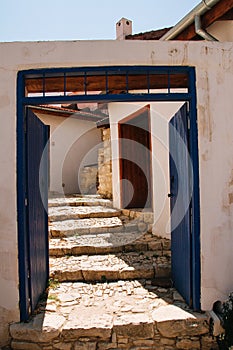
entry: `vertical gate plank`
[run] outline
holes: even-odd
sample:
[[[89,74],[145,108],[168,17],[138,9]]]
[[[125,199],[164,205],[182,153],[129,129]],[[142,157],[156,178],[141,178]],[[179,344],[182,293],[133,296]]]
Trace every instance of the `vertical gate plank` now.
[[[44,149],[48,139],[48,129],[28,108],[27,113],[27,162],[28,204],[27,208],[28,228],[28,246],[29,268],[29,288],[31,313],[34,309],[40,296],[44,291],[46,287],[48,279],[48,216],[47,212],[48,192],[48,158],[46,150],[43,155]]]
[[[184,298],[188,304],[192,304],[191,283],[191,234],[190,211],[191,192],[190,187],[192,184],[192,175],[189,168],[190,168],[188,147],[188,137],[187,104],[186,102],[170,121],[169,128],[170,172],[170,187],[171,227],[171,238],[172,260],[172,276],[174,285]]]

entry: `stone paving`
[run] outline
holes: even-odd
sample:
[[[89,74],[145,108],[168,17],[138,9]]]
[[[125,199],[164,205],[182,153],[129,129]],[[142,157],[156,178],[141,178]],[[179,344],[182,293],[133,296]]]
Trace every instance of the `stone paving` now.
[[[97,195],[87,195],[83,196],[79,195],[73,195],[67,196],[55,194],[50,198],[49,199],[48,207],[65,206],[90,206],[97,205],[105,207],[112,207],[112,201],[105,199],[101,198],[101,196]]]
[[[50,241],[50,285],[39,303],[37,308],[28,323],[15,323],[10,326],[10,332],[12,337],[11,348],[17,350],[122,350],[152,350],[193,349],[212,350],[217,349],[215,340],[210,336],[207,315],[203,313],[196,313],[191,310],[180,295],[172,286],[170,278],[170,241],[153,235],[150,228],[152,218],[151,213],[141,213],[137,211],[124,210],[119,217],[112,217],[82,218],[68,220],[66,215],[59,221],[50,223],[51,236]],[[63,212],[64,205],[70,206],[73,213],[75,205],[80,210],[80,203],[91,212],[94,204],[98,206],[103,205],[98,211],[111,208],[111,201],[103,200],[98,196],[70,196],[69,198],[55,197],[49,200],[50,213],[69,212],[67,208]]]
[[[116,210],[112,208],[105,207],[99,206],[58,206],[56,207],[49,207],[49,220],[52,221],[66,220],[68,216],[70,220],[71,219],[75,219],[92,218],[103,218],[120,216],[121,212],[120,210]]]
[[[152,252],[129,252],[127,253],[121,253],[102,255],[95,255],[69,256],[58,258],[51,258],[50,261],[51,266],[50,273],[51,278],[56,279],[59,281],[99,281],[106,280],[110,281],[120,279],[127,279],[154,278],[158,276],[161,277],[170,277],[170,257],[158,257]]]
[[[151,281],[143,280],[124,281],[120,280],[116,282],[106,283],[62,283],[54,286],[49,289],[47,300],[41,301],[31,322],[22,324],[15,324],[11,326],[12,344],[12,349],[36,350],[61,349],[69,350],[88,349],[94,350],[115,349],[141,350],[148,349],[164,350],[181,349],[217,349],[214,344],[214,340],[208,335],[209,330],[206,315],[197,313],[188,308],[181,296],[172,288],[165,289],[152,285]]]
[[[78,236],[86,234],[104,233],[111,232],[123,231],[124,229],[122,221],[117,217],[113,217],[109,218],[89,218],[85,219],[67,220],[53,222],[49,225],[50,227],[50,233],[51,237],[59,237],[72,236],[76,235]],[[135,224],[132,228],[136,228]]]
[[[143,233],[136,230],[132,232],[112,232],[97,234],[85,234],[59,238],[51,238],[49,243],[50,249],[49,248],[50,256],[58,257],[67,255],[96,254],[106,253],[105,254],[120,252],[130,252],[134,251],[136,252],[153,251],[156,256],[171,256],[170,245],[170,241],[167,239],[159,238],[150,233]]]

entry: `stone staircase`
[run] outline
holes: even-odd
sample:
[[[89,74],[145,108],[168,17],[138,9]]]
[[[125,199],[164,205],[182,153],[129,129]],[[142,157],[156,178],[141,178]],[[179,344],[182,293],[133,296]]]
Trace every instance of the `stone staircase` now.
[[[45,296],[40,301],[34,314],[28,323],[19,323],[11,325],[12,349],[31,350],[50,350],[54,349],[69,350],[89,350],[120,349],[135,350],[154,349],[159,350],[182,349],[216,349],[214,339],[210,338],[207,316],[190,310],[176,290],[171,286],[170,273],[170,244],[169,240],[154,236],[151,231],[152,214],[136,211],[113,209],[111,201],[94,196],[76,196],[49,199],[50,263],[50,285]]]

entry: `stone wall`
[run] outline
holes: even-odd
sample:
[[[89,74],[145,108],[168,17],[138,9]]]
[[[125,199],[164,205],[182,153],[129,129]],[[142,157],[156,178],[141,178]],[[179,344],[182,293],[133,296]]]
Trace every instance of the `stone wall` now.
[[[85,167],[81,169],[79,176],[79,187],[82,194],[96,194],[97,190],[97,174],[98,172],[97,165],[95,166],[85,166]]]
[[[111,145],[110,132],[110,128],[103,128],[101,134],[102,134],[103,148],[99,149],[98,160],[98,178],[99,182],[98,193],[105,198],[112,198],[112,164]]]
[[[167,311],[170,316],[164,314],[166,307],[162,306],[154,311],[151,318],[146,315],[139,312],[131,316],[129,324],[129,316],[120,317],[112,323],[112,319],[105,314],[101,319],[96,321],[93,315],[93,327],[74,328],[71,332],[66,329],[60,330],[65,320],[63,316],[55,316],[51,313],[43,325],[43,334],[39,327],[44,320],[37,317],[37,323],[33,333],[27,323],[23,324],[15,324],[11,326],[11,333],[13,337],[11,344],[11,348],[15,350],[54,350],[58,349],[67,350],[124,350],[172,350],[176,349],[205,350],[217,350],[218,348],[216,341],[209,333],[208,325],[205,319],[196,319],[188,318],[184,310],[181,319],[173,319],[176,311],[175,306],[167,306]],[[101,327],[96,324],[101,322]],[[72,324],[76,325],[74,319]]]

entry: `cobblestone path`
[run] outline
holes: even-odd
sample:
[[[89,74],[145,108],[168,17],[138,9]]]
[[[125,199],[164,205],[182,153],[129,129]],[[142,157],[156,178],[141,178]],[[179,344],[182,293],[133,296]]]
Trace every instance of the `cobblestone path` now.
[[[33,316],[28,323],[18,323],[11,325],[12,349],[31,350],[103,350],[112,349],[141,350],[152,349],[161,350],[184,349],[217,349],[214,339],[209,334],[207,315],[193,312],[174,288],[171,283],[170,258],[170,241],[153,235],[151,229],[153,218],[152,214],[138,211],[120,210],[113,209],[111,201],[103,199],[98,196],[77,196],[59,197],[49,199],[50,263],[50,285],[43,299],[41,299]]]

